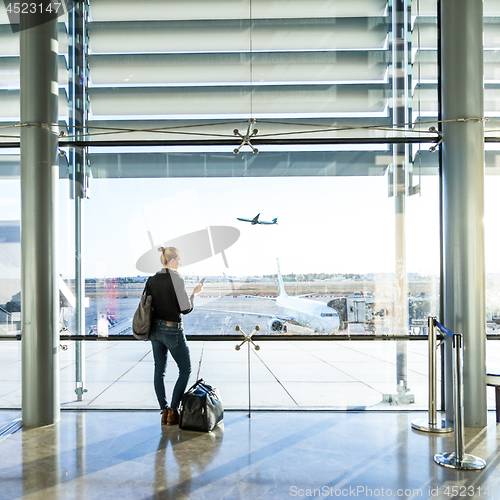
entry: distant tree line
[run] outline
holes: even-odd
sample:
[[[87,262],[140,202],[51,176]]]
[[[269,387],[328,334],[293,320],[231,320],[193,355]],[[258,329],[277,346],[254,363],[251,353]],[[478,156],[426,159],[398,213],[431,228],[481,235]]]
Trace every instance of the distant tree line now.
[[[323,281],[329,279],[333,279],[341,281],[344,280],[354,281],[359,280],[364,280],[367,278],[361,274],[345,274],[313,273],[309,273],[299,274],[292,273],[288,274],[283,274],[283,281],[296,281],[307,282],[317,280]],[[270,275],[265,275],[262,277],[277,280],[278,276],[277,274],[272,274]]]

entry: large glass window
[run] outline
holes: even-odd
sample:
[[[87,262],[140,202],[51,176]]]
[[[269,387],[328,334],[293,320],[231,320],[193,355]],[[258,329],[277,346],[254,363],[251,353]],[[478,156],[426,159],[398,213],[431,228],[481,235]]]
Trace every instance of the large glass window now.
[[[62,138],[64,156],[60,156],[60,272],[63,280],[61,328],[91,336],[130,335],[131,318],[147,276],[160,268],[157,246],[171,243],[180,247],[192,237],[199,247],[197,257],[187,258],[182,269],[189,289],[202,277],[208,279],[195,311],[184,319],[188,334],[230,335],[237,324],[248,333],[258,324],[266,335],[400,336],[426,334],[426,316],[439,314],[439,203],[438,152],[430,152],[437,136],[430,128],[438,126],[437,1],[364,0],[360,2],[257,0],[219,1],[185,0],[181,2],[89,0],[76,22],[72,15],[60,20],[60,127],[70,139]],[[301,362],[318,370],[313,383],[362,381],[356,401],[347,398],[349,384],[334,386],[340,406],[375,406],[405,392],[405,405],[426,406],[426,342],[360,343],[356,349],[334,342],[308,345],[307,360],[297,354],[307,343],[296,342],[291,349]],[[10,29],[5,12],[0,8],[0,326],[5,334],[20,333],[20,244],[19,149],[12,147],[18,138],[19,106],[19,36]],[[63,403],[74,399],[74,364],[87,364],[86,403],[120,405],[128,389],[111,381],[150,383],[148,352],[134,353],[129,342],[97,344],[85,352],[71,342],[63,353]],[[500,305],[495,253],[497,142],[486,146],[486,203],[485,207],[488,333],[496,332]],[[485,0],[485,137],[495,140],[497,50],[498,0]],[[292,374],[291,361],[279,359],[277,342],[259,360],[274,378],[291,382],[290,397],[299,406],[316,406],[305,394],[313,392],[302,367]],[[222,386],[228,382],[217,368],[218,348],[193,340],[193,356],[205,356],[204,368]],[[279,303],[278,261],[286,293],[297,301],[294,309]],[[73,138],[89,143],[85,150],[68,147]],[[319,367],[326,363],[345,374],[325,374]],[[97,400],[112,387],[117,390],[105,403]],[[236,389],[225,386],[236,399],[226,405],[240,406]],[[373,370],[363,369],[373,351]],[[140,372],[132,381],[129,362]],[[265,224],[246,222],[258,215]],[[115,352],[119,367],[105,353]],[[493,347],[489,347],[489,364],[494,364]],[[231,355],[228,367],[240,363]],[[233,383],[244,384],[243,374]],[[342,367],[342,358],[353,363]]]

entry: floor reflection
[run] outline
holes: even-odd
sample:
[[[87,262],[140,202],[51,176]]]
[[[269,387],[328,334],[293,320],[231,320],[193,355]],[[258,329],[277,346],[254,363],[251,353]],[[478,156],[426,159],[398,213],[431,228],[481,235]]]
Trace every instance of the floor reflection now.
[[[91,499],[190,499],[216,500],[227,499],[280,499],[311,496],[332,497],[344,496],[343,491],[357,491],[357,498],[369,498],[368,491],[378,492],[391,490],[393,498],[450,498],[451,486],[458,486],[468,493],[489,490],[491,499],[494,487],[500,484],[500,425],[496,425],[494,412],[488,413],[488,426],[484,429],[465,429],[466,452],[486,459],[487,467],[479,472],[461,472],[441,467],[433,462],[434,454],[454,450],[454,434],[430,435],[413,430],[410,423],[416,418],[416,412],[252,412],[252,418],[245,412],[224,412],[224,426],[209,434],[181,430],[176,426],[161,426],[159,411],[64,411],[58,424],[36,429],[22,428],[0,443],[0,500],[22,499],[28,500]]]
[[[153,499],[171,498],[185,498],[193,489],[193,476],[201,476],[217,454],[221,446],[224,433],[224,424],[222,423],[210,433],[203,433],[180,430],[178,426],[162,426],[162,435],[158,445],[155,462],[155,491]],[[167,447],[173,456],[178,467],[174,467],[174,461],[167,459]]]
[[[60,431],[60,425],[56,424],[40,428],[22,429],[21,435],[22,439],[22,492],[24,497],[34,492],[49,489],[51,490],[51,498],[54,500],[61,498],[59,486],[63,480],[61,466]],[[64,470],[64,475],[68,472]]]

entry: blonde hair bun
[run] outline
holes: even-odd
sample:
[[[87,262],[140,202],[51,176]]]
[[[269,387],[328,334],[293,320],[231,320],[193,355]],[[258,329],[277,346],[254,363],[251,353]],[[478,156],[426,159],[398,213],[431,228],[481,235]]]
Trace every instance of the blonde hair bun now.
[[[177,248],[173,247],[159,247],[158,250],[161,254],[161,258],[160,258],[162,265],[166,266],[169,261],[173,259],[175,259],[179,257],[179,252]]]

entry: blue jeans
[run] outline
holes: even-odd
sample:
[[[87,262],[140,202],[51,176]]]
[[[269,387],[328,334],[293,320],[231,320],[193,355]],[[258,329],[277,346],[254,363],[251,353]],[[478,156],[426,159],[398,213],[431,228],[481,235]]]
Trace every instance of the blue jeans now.
[[[157,398],[161,409],[178,409],[187,385],[191,371],[190,355],[183,329],[166,326],[166,321],[155,319],[152,324],[150,339],[152,343],[154,362],[154,386]],[[177,364],[179,371],[178,378],[174,387],[170,407],[167,402],[165,391],[164,380],[167,363],[167,355],[169,351]]]

